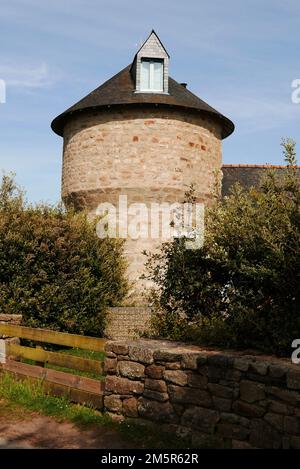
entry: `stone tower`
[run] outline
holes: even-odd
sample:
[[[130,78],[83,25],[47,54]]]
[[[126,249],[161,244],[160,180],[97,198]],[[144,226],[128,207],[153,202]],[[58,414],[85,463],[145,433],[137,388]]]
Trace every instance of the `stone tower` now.
[[[100,203],[109,203],[118,207],[120,195],[127,195],[127,204],[146,203],[183,202],[186,190],[193,182],[198,202],[209,203],[216,170],[221,170],[221,141],[233,132],[234,126],[232,122],[188,90],[185,84],[180,84],[169,76],[169,55],[155,32],[153,30],[135,56],[132,63],[52,121],[52,130],[64,138],[62,181],[62,198],[67,205],[72,204],[78,209],[88,209],[93,215]],[[148,237],[128,238],[125,245],[125,252],[129,261],[128,276],[134,283],[133,297],[139,298],[144,285],[140,279],[144,269],[145,258],[141,251],[153,251],[162,240],[158,237],[151,237],[150,228]],[[144,218],[143,222],[146,227],[150,225],[149,218]],[[117,213],[120,217],[125,215]]]

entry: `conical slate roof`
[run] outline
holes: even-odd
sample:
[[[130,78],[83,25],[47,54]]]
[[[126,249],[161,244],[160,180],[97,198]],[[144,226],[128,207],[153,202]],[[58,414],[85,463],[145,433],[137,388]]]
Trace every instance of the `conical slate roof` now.
[[[153,105],[178,107],[200,112],[204,114],[208,114],[216,118],[221,123],[222,129],[222,137],[225,138],[231,134],[234,129],[234,125],[231,121],[169,76],[169,94],[157,93],[135,93],[135,86],[131,71],[131,64],[114,76],[71,107],[55,118],[52,122],[51,127],[58,135],[63,136],[64,124],[74,115],[81,112],[114,106],[153,106]]]

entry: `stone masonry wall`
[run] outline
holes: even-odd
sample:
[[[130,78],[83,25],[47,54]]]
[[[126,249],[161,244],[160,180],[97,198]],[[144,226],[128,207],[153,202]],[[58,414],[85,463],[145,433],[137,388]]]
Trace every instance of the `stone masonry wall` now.
[[[243,448],[300,448],[300,366],[292,365],[290,361],[273,357],[246,355],[239,353],[204,349],[171,342],[140,339],[132,342],[108,342],[106,346],[105,370],[107,374],[105,386],[104,406],[109,414],[116,420],[129,419],[142,422],[150,422],[158,424],[161,431],[170,431],[179,435],[189,437],[194,445],[213,441],[222,447]]]
[[[104,333],[108,339],[119,340],[125,340],[137,338],[149,330],[151,315],[151,308],[144,306],[139,307],[113,307],[108,309],[106,319],[106,325]]]
[[[128,206],[133,203],[144,203],[149,210],[151,203],[173,202],[183,202],[188,188],[193,182],[195,187],[197,202],[210,203],[215,179],[215,171],[221,169],[221,129],[213,119],[190,111],[158,108],[133,108],[115,108],[79,114],[67,123],[64,130],[64,144],[62,190],[62,197],[67,204],[73,204],[78,209],[87,209],[93,216],[100,203],[111,203],[118,209],[119,195],[127,196]],[[151,217],[142,216],[141,223],[149,236],[128,239],[125,245],[125,253],[129,262],[128,271],[128,279],[136,284],[133,296],[140,297],[143,289],[148,286],[147,280],[141,281],[140,277],[144,272],[145,256],[141,253],[145,250],[153,252],[162,243],[160,232],[158,236],[151,234],[150,225]]]

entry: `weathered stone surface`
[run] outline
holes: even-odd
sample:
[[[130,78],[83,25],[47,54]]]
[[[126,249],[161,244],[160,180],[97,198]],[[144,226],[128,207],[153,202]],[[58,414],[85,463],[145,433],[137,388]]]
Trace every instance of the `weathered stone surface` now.
[[[213,396],[213,403],[215,408],[223,412],[230,412],[231,410],[232,402],[230,399],[226,399],[218,397]]]
[[[149,364],[153,363],[153,350],[150,349],[145,346],[134,345],[130,345],[128,355],[131,360],[140,362],[145,364]]]
[[[272,400],[268,400],[269,406],[269,411],[272,412],[280,414],[289,415],[290,412],[288,406],[284,403],[280,403],[282,402]]]
[[[126,361],[121,361],[119,362],[118,363],[118,370],[121,376],[131,379],[141,378],[144,377],[145,366],[141,364],[136,362]]]
[[[113,352],[110,351],[106,351],[105,354],[106,358],[116,358],[117,355]]]
[[[241,373],[239,370],[235,369],[228,369],[226,370],[225,371],[224,376],[223,376],[225,380],[234,381],[239,382],[241,378]]]
[[[112,373],[115,373],[117,369],[117,359],[115,358],[105,358],[104,363],[104,373],[108,374]]]
[[[243,401],[235,401],[232,406],[232,410],[238,414],[247,417],[260,417],[265,414],[265,410],[259,406],[254,404],[247,403]]]
[[[159,365],[154,365],[154,364],[146,367],[145,372],[146,376],[149,376],[149,378],[157,379],[161,379],[163,376],[164,367]]]
[[[284,416],[269,412],[265,414],[264,418],[268,423],[279,431],[282,431],[283,429],[283,417]]]
[[[213,433],[216,424],[219,420],[219,413],[213,410],[199,407],[189,407],[182,416],[181,420],[181,424],[187,426],[197,429],[199,431],[203,431],[207,433]]]
[[[197,370],[199,354],[183,354],[181,364],[182,368],[185,369]]]
[[[156,421],[163,422],[167,422],[174,423],[178,421],[178,417],[175,415],[174,410],[170,402],[158,402],[154,400],[145,399],[144,397],[140,397],[138,401],[138,412],[141,417]]]
[[[260,419],[252,419],[250,427],[250,435],[249,440],[250,444],[257,447],[257,448],[276,449],[280,448],[282,443],[281,440],[281,436],[279,432],[267,423]]]
[[[167,392],[167,386],[165,382],[166,381],[153,379],[146,378],[145,383],[145,388],[160,392]]]
[[[113,412],[120,413],[122,409],[122,403],[121,399],[117,396],[113,395],[108,395],[110,396],[104,396],[104,407],[109,411]]]
[[[188,376],[188,386],[202,389],[206,389],[207,388],[208,378],[205,376],[194,373],[193,373]]]
[[[300,397],[298,393],[294,391],[278,388],[280,387],[271,386],[266,388],[266,393],[292,405],[297,405],[298,402],[300,402]]]
[[[105,352],[112,352],[118,355],[127,355],[128,353],[128,345],[126,344],[127,343],[110,341],[106,343],[105,348]]]
[[[233,413],[221,412],[220,416],[220,420],[223,422],[237,424],[247,427],[251,426],[250,425],[250,420],[247,418],[237,415]]]
[[[171,370],[180,370],[181,368],[181,363],[179,362],[166,362],[165,365],[166,369]]]
[[[224,447],[224,443],[221,437],[220,437],[215,434],[214,435],[206,434],[202,432],[197,432],[194,430],[190,436],[193,447],[202,448],[208,448],[223,449]]]
[[[266,375],[267,373],[269,364],[266,362],[258,360],[259,361],[254,361],[250,362],[249,368],[249,372],[258,373],[256,374],[262,375]]]
[[[232,398],[233,394],[233,389],[225,386],[214,383],[209,383],[208,386],[208,390],[214,395],[218,397],[229,399]]]
[[[299,435],[300,433],[300,420],[298,417],[292,416],[285,416],[284,419],[284,431],[289,434],[294,435]]]
[[[296,449],[300,449],[300,437],[293,436],[292,438],[291,436],[291,448]]]
[[[289,371],[287,374],[287,387],[294,390],[300,390],[300,372]]]
[[[181,360],[182,358],[182,353],[177,353],[171,350],[167,350],[163,349],[164,350],[156,350],[154,353],[154,358],[156,361],[165,362],[177,362]]]
[[[0,323],[7,324],[16,325],[20,325],[22,321],[22,317],[24,316],[17,314],[12,314],[0,313]]]
[[[240,396],[241,400],[251,403],[261,400],[265,399],[265,387],[263,384],[257,383],[250,381],[243,380],[240,384]]]
[[[212,354],[207,357],[207,363],[209,366],[213,366],[225,368],[232,365],[233,363],[233,359],[230,357],[226,355],[220,354]]]
[[[186,385],[188,381],[188,377],[186,373],[184,371],[178,370],[166,370],[165,372],[164,370],[163,376],[166,381],[173,383],[177,385],[184,386]]]
[[[282,448],[285,449],[291,449],[291,444],[290,437],[288,436],[283,436],[282,439]]]
[[[197,365],[198,369],[207,363],[207,355],[206,355],[202,353],[201,354],[197,359]]]
[[[211,397],[207,391],[196,388],[190,388],[177,386],[173,385],[169,385],[168,388],[170,399],[173,402],[185,404],[193,404],[205,407],[208,407],[212,405],[212,401]]]
[[[150,308],[145,305],[141,305],[139,306],[130,306],[108,307],[106,313],[106,323],[104,331],[104,336],[117,341],[124,340],[135,339],[145,332],[148,332],[150,328],[151,316],[152,313]]]
[[[182,414],[185,409],[185,407],[184,406],[180,404],[172,403],[172,405],[176,413],[180,418]]]
[[[235,358],[233,363],[233,367],[240,371],[244,371],[244,372],[248,370],[249,366],[249,360],[246,359],[241,357],[242,358]]]
[[[114,376],[106,376],[105,385],[105,390],[109,392],[113,392],[113,393],[122,395],[133,394],[142,394],[144,390],[144,384],[139,381],[135,381],[120,377]]]
[[[134,418],[138,417],[137,403],[137,399],[133,397],[134,398],[128,398],[123,400],[123,409],[125,416]]]
[[[199,366],[198,364],[198,373],[203,376],[208,376],[208,366],[204,364],[200,364]]]
[[[145,389],[143,395],[143,396],[147,398],[156,400],[162,402],[168,401],[169,397],[168,393],[164,392],[161,392],[149,389]]]
[[[254,449],[254,447],[247,442],[248,441],[236,440],[232,440],[232,449]]]
[[[248,356],[233,358],[230,354],[227,360],[222,358],[227,354],[216,354],[212,351],[194,352],[197,347],[191,347],[191,356],[183,344],[171,343],[168,350],[168,341],[163,341],[162,353],[169,361],[164,361],[159,353],[159,341],[140,340],[136,345],[132,341],[128,345],[128,355],[122,355],[109,350],[106,360],[107,375],[104,402],[105,408],[111,413],[145,422],[159,422],[164,428],[182,428],[191,439],[194,434],[209,434],[209,438],[217,438],[221,446],[228,447],[232,443],[232,447],[283,448],[297,447],[300,436],[300,394],[297,388],[299,373],[296,367],[286,365],[286,361],[267,362],[259,358]],[[160,358],[159,362],[152,361],[156,352]],[[143,348],[147,350],[146,354],[142,352]],[[287,388],[287,384],[294,387]],[[119,347],[124,346],[118,342]]]
[[[245,440],[248,436],[250,432],[250,430],[240,425],[228,423],[218,423],[217,428],[217,433],[221,435],[225,438],[230,439]]]
[[[123,415],[117,414],[113,412],[106,412],[106,415],[115,423],[120,423],[124,422],[125,418]]]
[[[226,368],[218,367],[220,366],[207,365],[207,375],[209,379],[209,380],[217,382],[221,379],[226,377],[225,376]],[[199,373],[201,373],[200,370],[199,368]]]
[[[269,367],[269,373],[272,378],[281,378],[285,376],[287,372],[288,368],[285,366],[284,365],[270,364]]]

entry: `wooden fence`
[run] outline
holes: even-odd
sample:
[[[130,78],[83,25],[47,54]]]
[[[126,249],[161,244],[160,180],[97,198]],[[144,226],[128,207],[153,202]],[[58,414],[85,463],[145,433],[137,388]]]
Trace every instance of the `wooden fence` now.
[[[103,370],[103,362],[94,359],[78,357],[70,354],[44,350],[40,345],[36,348],[19,345],[14,340],[1,340],[3,352],[2,363],[0,371],[7,371],[13,373],[20,378],[41,379],[49,393],[57,395],[67,395],[72,401],[91,404],[98,408],[103,408],[103,396],[104,382],[100,380]],[[41,343],[51,344],[97,352],[104,351],[105,339],[84,336],[41,329],[0,323],[0,336],[15,337]],[[60,367],[90,373],[99,376],[98,380],[72,373],[56,370],[44,365]],[[23,360],[31,360],[36,364],[28,364]]]

